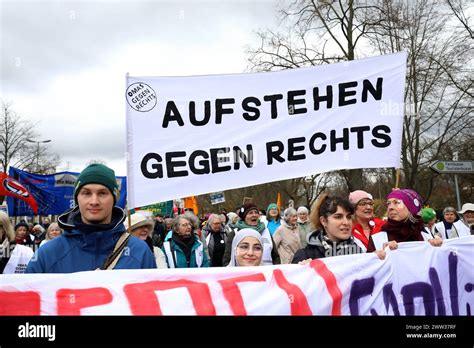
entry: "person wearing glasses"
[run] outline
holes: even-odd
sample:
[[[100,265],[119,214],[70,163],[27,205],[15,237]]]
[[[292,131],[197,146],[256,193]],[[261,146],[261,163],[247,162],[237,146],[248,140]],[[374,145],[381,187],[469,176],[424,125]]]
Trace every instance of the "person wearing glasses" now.
[[[349,200],[354,208],[352,231],[356,243],[365,251],[367,251],[370,236],[381,231],[381,227],[386,222],[374,216],[374,205],[373,196],[369,193],[362,190],[357,190],[350,193]]]
[[[170,239],[163,243],[162,249],[165,255],[167,264],[169,268],[194,268],[209,267],[209,260],[203,244],[198,236],[194,232],[195,227],[191,218],[189,215],[183,214],[178,216],[173,220],[172,227],[172,234]]]
[[[238,232],[232,242],[231,259],[227,267],[254,266],[259,266],[262,264],[263,250],[263,242],[261,234],[254,229],[244,228]]]
[[[424,230],[424,222],[419,214],[423,206],[423,202],[421,196],[413,190],[409,189],[396,189],[387,195],[386,203],[388,220],[382,227],[380,232],[370,237],[368,251],[383,250],[385,242],[393,243],[392,247],[396,249],[395,243],[417,241],[423,241],[425,240],[422,234]],[[439,246],[443,243],[441,239],[436,238],[427,241],[434,246]]]
[[[203,231],[208,249],[209,256],[210,262],[211,267],[223,267],[223,258],[225,250],[225,244],[227,240],[227,234],[224,228],[224,224],[223,224],[219,215],[215,214],[211,214],[208,219],[206,224],[202,231]]]

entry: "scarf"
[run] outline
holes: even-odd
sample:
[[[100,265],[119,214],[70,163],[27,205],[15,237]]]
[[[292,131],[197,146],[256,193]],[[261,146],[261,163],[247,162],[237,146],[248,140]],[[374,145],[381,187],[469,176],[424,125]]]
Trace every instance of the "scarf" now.
[[[265,224],[260,221],[258,223],[256,226],[252,226],[245,223],[245,222],[241,220],[239,221],[238,221],[236,225],[239,230],[241,229],[248,228],[253,229],[260,233],[261,235],[265,228]]]
[[[282,219],[282,225],[283,225],[289,229],[292,230],[296,229],[298,227],[298,223],[297,223],[294,225],[290,225],[287,221]]]
[[[401,221],[397,221],[389,219],[387,221],[382,227],[382,231],[387,232],[388,240],[390,241],[394,240],[397,242],[420,241],[425,240],[421,234],[424,228],[424,224],[422,220],[419,216],[415,216],[417,221],[414,223],[409,220]]]
[[[304,221],[303,221],[299,218],[298,217],[297,223],[300,224],[304,224],[302,225],[307,224],[310,222],[308,219]]]
[[[326,257],[332,256],[356,254],[363,253],[363,251],[354,241],[354,237],[352,236],[346,240],[337,242],[330,240],[327,236],[325,230],[323,233],[319,233],[316,238],[318,238],[321,244],[325,250]]]
[[[172,235],[172,240],[178,245],[180,246],[184,253],[188,262],[189,263],[191,259],[191,254],[192,248],[195,242],[195,237],[193,232],[190,237],[183,239],[176,233],[174,231]]]

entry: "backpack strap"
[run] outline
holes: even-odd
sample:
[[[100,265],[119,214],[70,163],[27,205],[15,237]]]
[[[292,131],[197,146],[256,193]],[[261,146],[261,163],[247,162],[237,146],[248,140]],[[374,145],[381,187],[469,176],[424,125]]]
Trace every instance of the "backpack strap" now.
[[[123,252],[125,247],[128,243],[128,241],[131,236],[128,232],[124,232],[119,239],[116,244],[113,251],[112,252],[108,257],[101,268],[99,269],[104,270],[113,270],[116,265],[119,259]]]

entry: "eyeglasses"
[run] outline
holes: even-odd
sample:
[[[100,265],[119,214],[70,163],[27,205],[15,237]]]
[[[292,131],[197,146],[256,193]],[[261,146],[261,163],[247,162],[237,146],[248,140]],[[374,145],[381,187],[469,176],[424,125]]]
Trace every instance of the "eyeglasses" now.
[[[241,244],[237,246],[241,251],[246,252],[252,249],[255,252],[262,252],[263,248],[261,245],[257,244],[255,245],[251,248],[250,245],[246,244]]]
[[[361,206],[368,206],[373,207],[374,205],[374,203],[372,202],[360,202],[356,205]]]
[[[183,223],[179,225],[182,227],[192,227],[192,224],[188,223]]]

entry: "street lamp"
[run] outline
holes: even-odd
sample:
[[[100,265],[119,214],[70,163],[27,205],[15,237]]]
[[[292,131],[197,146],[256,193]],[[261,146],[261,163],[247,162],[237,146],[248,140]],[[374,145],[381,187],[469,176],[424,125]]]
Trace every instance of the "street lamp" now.
[[[39,165],[39,161],[38,163],[39,157],[39,149],[40,143],[48,143],[52,141],[50,139],[46,140],[38,141],[27,138],[26,141],[37,144],[37,148],[36,171],[38,174]]]

